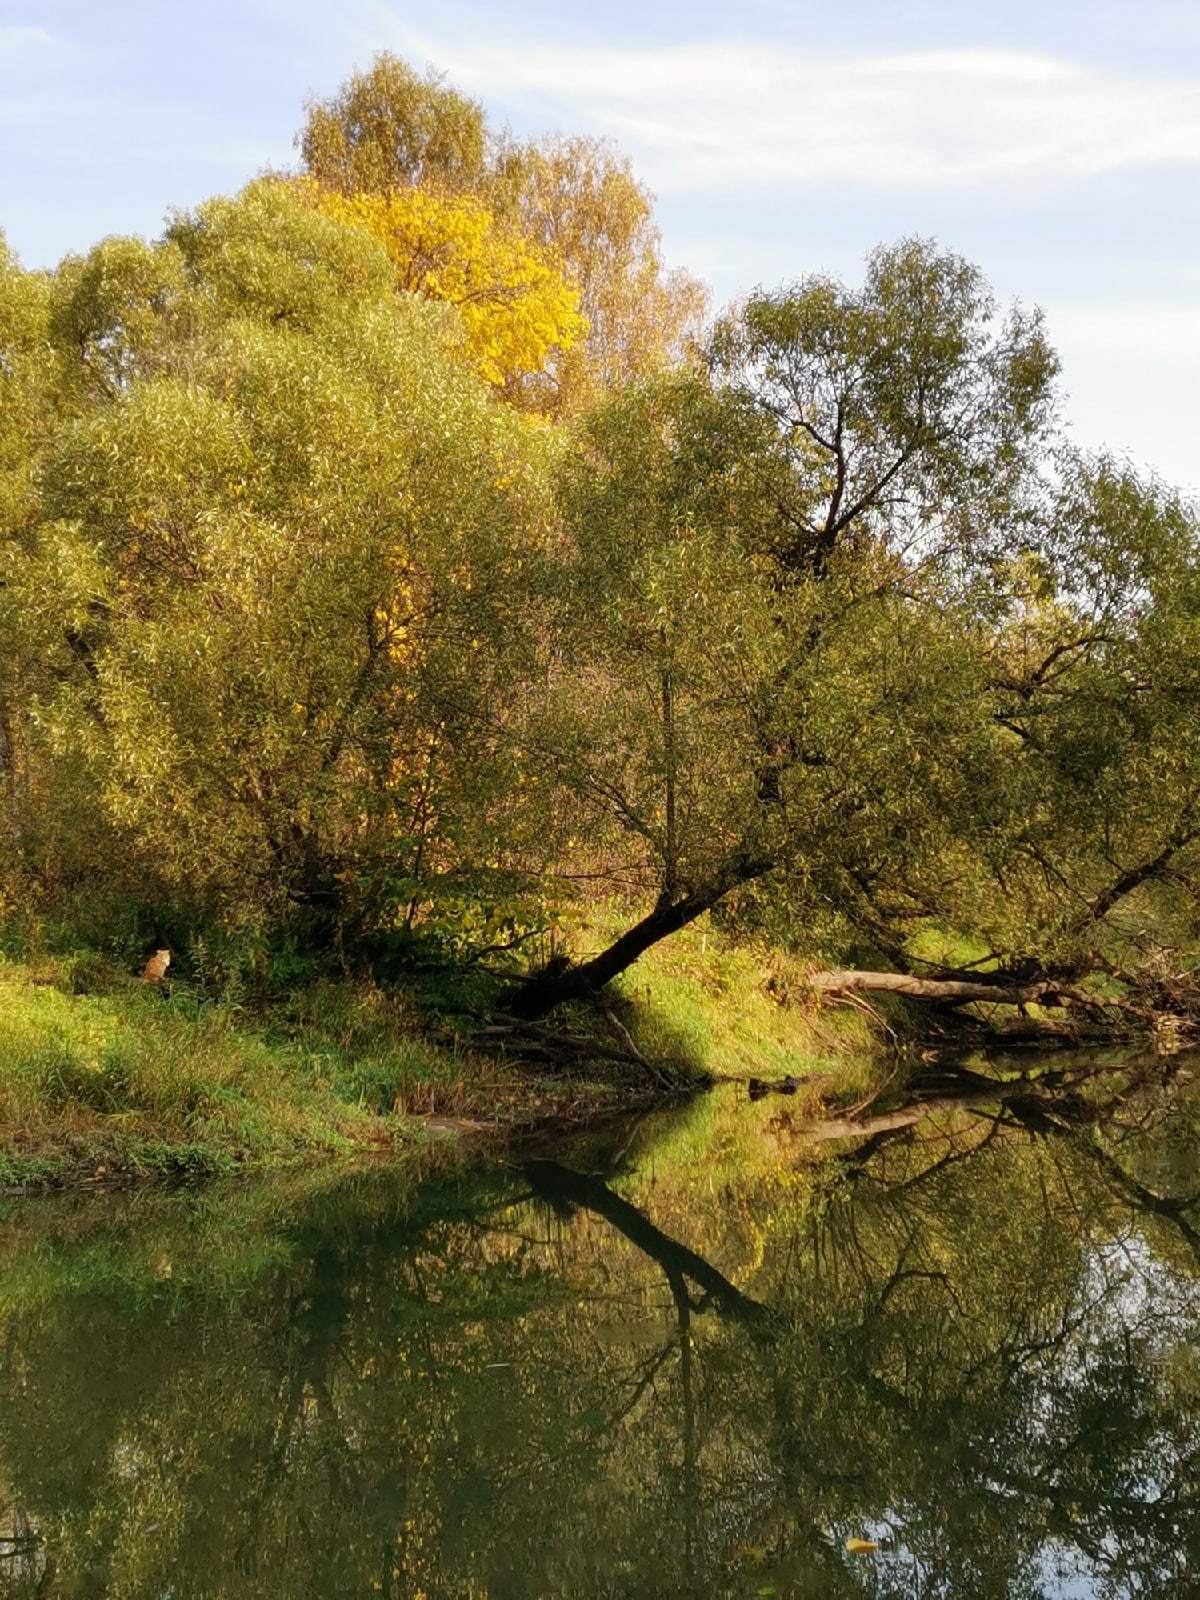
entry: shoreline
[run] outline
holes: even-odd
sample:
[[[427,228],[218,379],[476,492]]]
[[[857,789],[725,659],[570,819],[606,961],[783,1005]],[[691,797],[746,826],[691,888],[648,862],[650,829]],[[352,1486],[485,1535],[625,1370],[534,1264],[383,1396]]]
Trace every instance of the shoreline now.
[[[857,1011],[816,1015],[773,998],[768,958],[761,952],[722,947],[709,935],[664,952],[597,1011],[575,1010],[533,1038],[514,1039],[453,996],[447,974],[406,987],[324,979],[262,1002],[234,995],[206,995],[185,981],[159,987],[138,982],[125,966],[91,952],[0,960],[0,1193],[91,1186],[108,1179],[178,1182],[378,1156],[397,1160],[432,1140],[492,1144],[575,1131],[614,1117],[669,1105],[725,1077],[782,1079],[800,1070],[824,1081],[832,1096],[854,1100],[875,1076],[882,1041]]]
[[[616,1119],[669,1107],[720,1083],[744,1083],[751,1098],[781,1090],[815,1113],[842,1115],[898,1089],[933,1061],[1062,1055],[1073,1049],[1162,1050],[1168,1041],[1043,1030],[1021,1039],[977,1021],[954,1037],[923,1036],[900,1001],[889,1011],[801,1000],[778,979],[778,957],[767,950],[721,945],[709,934],[656,954],[600,1007],[573,1011],[533,1031],[450,1008],[447,973],[425,989],[324,980],[265,1002],[204,994],[191,984],[151,987],[95,952],[0,961],[0,1198],[148,1182],[178,1184],[375,1159],[399,1162],[433,1145],[502,1151],[527,1141],[568,1136]]]

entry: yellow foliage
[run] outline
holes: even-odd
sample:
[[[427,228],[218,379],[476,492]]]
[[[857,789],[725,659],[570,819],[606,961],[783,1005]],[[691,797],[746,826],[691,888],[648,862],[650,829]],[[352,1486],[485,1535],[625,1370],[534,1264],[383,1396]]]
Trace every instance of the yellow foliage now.
[[[629,162],[606,142],[585,138],[543,140],[503,149],[490,193],[500,216],[511,219],[526,237],[551,244],[580,290],[581,307],[588,320],[587,335],[553,371],[551,405],[560,412],[581,409],[596,393],[666,367],[679,358],[704,319],[708,297],[702,285],[685,273],[665,270],[651,193],[635,179]]]
[[[316,204],[324,214],[367,229],[388,249],[401,289],[455,305],[461,315],[471,361],[488,381],[501,387],[543,370],[552,356],[572,348],[588,332],[577,285],[568,278],[552,254],[502,225],[487,206],[473,196],[446,197],[416,187],[380,193],[342,194],[311,188]]]

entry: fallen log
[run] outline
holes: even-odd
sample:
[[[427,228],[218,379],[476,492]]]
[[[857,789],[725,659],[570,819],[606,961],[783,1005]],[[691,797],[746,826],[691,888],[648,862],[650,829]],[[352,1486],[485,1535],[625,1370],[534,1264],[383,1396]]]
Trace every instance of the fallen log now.
[[[808,980],[816,990],[827,993],[884,992],[924,999],[955,1003],[983,1002],[1016,1005],[1028,1004],[1061,1005],[1075,997],[1051,979],[1017,984],[991,983],[985,981],[928,979],[897,972],[846,969],[819,971]]]

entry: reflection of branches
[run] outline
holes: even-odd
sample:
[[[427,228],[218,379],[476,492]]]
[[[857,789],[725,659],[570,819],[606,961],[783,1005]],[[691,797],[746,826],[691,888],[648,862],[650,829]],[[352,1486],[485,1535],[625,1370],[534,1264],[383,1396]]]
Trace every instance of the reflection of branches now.
[[[1073,1276],[1065,1304],[1035,1257],[1026,1276],[1014,1278],[1003,1326],[993,1329],[967,1294],[963,1304],[937,1240],[947,1218],[946,1197],[973,1212],[989,1204],[986,1191],[944,1183],[987,1151],[1042,1148],[1047,1160],[1034,1162],[1043,1209],[1042,1238],[1088,1236],[1101,1217],[1113,1218],[1104,1196],[1116,1196],[1136,1217],[1157,1217],[1177,1231],[1200,1263],[1200,1227],[1193,1218],[1200,1194],[1167,1195],[1135,1174],[1103,1142],[1106,1128],[1153,1130],[1161,1114],[1169,1066],[1139,1063],[1140,1071],[1110,1090],[1092,1067],[974,1086],[954,1103],[941,1094],[859,1121],[852,1132],[836,1120],[817,1127],[816,1138],[858,1137],[859,1146],[840,1166],[848,1181],[812,1241],[816,1268],[829,1252],[841,1274],[849,1263],[862,1295],[855,1326],[843,1335],[850,1362],[841,1383],[895,1416],[900,1438],[926,1428],[929,1404],[908,1368],[911,1353],[929,1375],[950,1383],[946,1469],[966,1474],[971,1493],[997,1497],[997,1513],[1007,1525],[1022,1514],[1118,1584],[1129,1569],[1131,1547],[1145,1543],[1137,1562],[1156,1562],[1185,1545],[1200,1497],[1193,1477],[1198,1451],[1177,1449],[1171,1425],[1135,1393],[1138,1371],[1131,1340],[1137,1337],[1123,1278]],[[1030,1438],[952,1424],[958,1406],[986,1415],[989,1398],[1011,1392],[1043,1408],[1044,1448],[1029,1454]],[[1094,1331],[1102,1323],[1115,1325],[1115,1345],[1097,1346]],[[921,1135],[931,1112],[941,1113],[937,1140]],[[908,1300],[905,1286],[936,1285],[935,1293]],[[1081,1188],[1080,1160],[1102,1181]],[[953,1308],[946,1319],[934,1315],[942,1291]],[[811,1469],[815,1488],[828,1481],[820,1462]],[[1160,1310],[1145,1313],[1148,1328],[1159,1326]],[[965,1340],[962,1359],[946,1359]]]
[[[989,1124],[981,1140],[962,1149],[952,1149],[930,1166],[890,1191],[893,1197],[901,1196],[925,1184],[932,1179],[944,1174],[948,1168],[964,1161],[968,1161],[979,1155],[992,1141],[999,1130],[1000,1124],[997,1119],[990,1119]]]
[[[630,1394],[617,1411],[606,1421],[605,1431],[610,1432],[636,1410],[646,1392],[652,1388],[661,1369],[677,1347],[673,1338],[655,1352],[643,1366]]]
[[[798,1490],[801,1479],[794,1447],[801,1433],[781,1365],[773,1356],[775,1336],[783,1326],[769,1306],[746,1295],[709,1262],[659,1229],[645,1214],[596,1179],[548,1161],[530,1161],[525,1169],[533,1187],[553,1202],[568,1202],[600,1216],[663,1269],[676,1307],[682,1413],[682,1505],[685,1573],[690,1593],[699,1586],[700,1447],[694,1387],[695,1352],[690,1320],[711,1307],[752,1331],[754,1346],[767,1362],[780,1436],[780,1458],[790,1462],[790,1474]],[[845,1578],[845,1572],[825,1533],[816,1523],[800,1522],[800,1536],[808,1552],[817,1556],[827,1570]],[[676,1341],[659,1353],[618,1419],[632,1411]],[[697,1302],[689,1293],[688,1282],[704,1291]]]
[[[1145,1074],[1152,1071],[1165,1082],[1171,1070],[1158,1061],[1137,1064],[1133,1080],[1106,1100],[1085,1097],[1081,1090],[1105,1074],[1105,1067],[1093,1065],[997,1080],[959,1067],[912,1079],[907,1102],[900,1106],[865,1117],[844,1115],[811,1123],[802,1130],[804,1140],[816,1143],[855,1139],[862,1141],[843,1158],[842,1168],[848,1177],[870,1176],[887,1187],[885,1178],[874,1168],[875,1157],[885,1148],[913,1144],[918,1130],[934,1117],[950,1120],[945,1137],[955,1146],[924,1170],[888,1187],[895,1198],[924,1185],[950,1168],[983,1152],[1001,1129],[1011,1129],[1044,1140],[1090,1126],[1113,1125],[1127,1134],[1130,1126],[1118,1120],[1145,1084]],[[1200,1193],[1185,1199],[1166,1199],[1139,1185],[1095,1143],[1099,1161],[1108,1163],[1111,1183],[1145,1211],[1155,1211],[1176,1221],[1181,1212],[1200,1202]],[[979,1141],[962,1146],[968,1125],[956,1126],[954,1119],[964,1115],[987,1124],[987,1131]],[[1133,1126],[1143,1128],[1155,1109],[1143,1107]]]
[[[550,1200],[566,1201],[603,1217],[641,1251],[659,1264],[670,1282],[679,1277],[687,1278],[705,1292],[705,1302],[714,1303],[719,1311],[755,1327],[764,1327],[771,1315],[768,1307],[743,1293],[713,1265],[687,1247],[662,1232],[645,1214],[596,1179],[550,1161],[534,1160],[527,1163],[525,1171],[534,1189]]]
[[[1028,1594],[1045,1555],[1096,1566],[1102,1592],[1168,1595],[1171,1563],[1195,1557],[1198,1501],[1188,1290],[1167,1285],[1131,1282],[1120,1246],[1146,1230],[1200,1226],[1192,1197],[1107,1136],[1106,1108],[1092,1129],[1050,1105],[1063,1076],[1037,1104],[1049,1122],[1007,1131],[997,1101],[970,1106],[966,1115],[860,1137],[853,1180],[810,1195],[801,1184],[750,1186],[734,1218],[766,1225],[765,1269],[742,1289],[714,1264],[728,1259],[685,1223],[692,1250],[602,1181],[543,1161],[472,1186],[416,1192],[408,1207],[317,1220],[298,1235],[296,1256],[242,1312],[236,1339],[209,1338],[168,1348],[180,1412],[163,1413],[183,1440],[162,1467],[199,1561],[215,1550],[224,1592],[308,1593],[291,1561],[321,1562],[322,1593],[340,1592],[333,1564],[378,1548],[386,1593],[414,1592],[415,1571],[387,1585],[401,1531],[430,1594],[459,1593],[465,1566],[495,1594],[600,1593],[594,1573],[614,1574],[604,1593],[745,1593],[767,1579],[782,1592],[851,1596],[902,1592],[901,1558],[923,1595]],[[124,1439],[162,1440],[160,1385],[143,1381],[135,1335],[117,1346],[132,1403]],[[145,1480],[118,1472],[104,1487],[113,1501],[88,1550],[121,1522],[123,1539],[156,1554],[136,1516]],[[61,1351],[31,1322],[18,1345],[12,1320],[7,1367],[58,1380]],[[892,1522],[900,1555],[853,1564],[842,1538]],[[113,1411],[113,1394],[89,1364],[74,1407],[81,1420]],[[93,1449],[71,1443],[79,1503],[94,1503]],[[30,1457],[32,1405],[18,1400],[3,1431]],[[575,1225],[545,1228],[544,1201]],[[333,1550],[324,1534],[333,1521],[346,1533]],[[1147,1122],[1143,1103],[1111,1100]],[[292,1587],[270,1588],[279,1565]]]
[[[1172,1197],[1160,1195],[1141,1183],[1125,1170],[1116,1159],[1107,1152],[1096,1139],[1087,1142],[1083,1147],[1114,1190],[1128,1200],[1136,1211],[1155,1215],[1171,1223],[1183,1238],[1198,1262],[1200,1262],[1200,1231],[1183,1214],[1200,1203],[1200,1195],[1195,1194],[1185,1197]]]
[[[584,1414],[578,1425],[578,1437],[569,1438],[562,1448],[553,1452],[536,1451],[516,1461],[504,1471],[495,1471],[491,1477],[490,1491],[492,1498],[498,1500],[515,1488],[526,1487],[533,1477],[549,1478],[558,1467],[574,1458],[581,1440],[586,1444],[612,1437],[617,1429],[638,1407],[647,1393],[655,1388],[658,1375],[671,1356],[678,1351],[678,1340],[672,1336],[639,1366],[630,1394],[622,1399],[615,1411],[599,1416]]]

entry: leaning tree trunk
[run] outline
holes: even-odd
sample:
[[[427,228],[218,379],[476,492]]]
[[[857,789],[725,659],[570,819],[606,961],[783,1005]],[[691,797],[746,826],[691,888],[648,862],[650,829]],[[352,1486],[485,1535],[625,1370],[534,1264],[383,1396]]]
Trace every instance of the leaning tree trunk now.
[[[699,891],[671,902],[661,903],[596,956],[580,964],[541,973],[522,985],[509,989],[501,998],[501,1007],[510,1014],[529,1020],[540,1018],[567,1001],[591,998],[657,943],[691,923],[720,900],[727,890],[715,887],[707,891]]]

